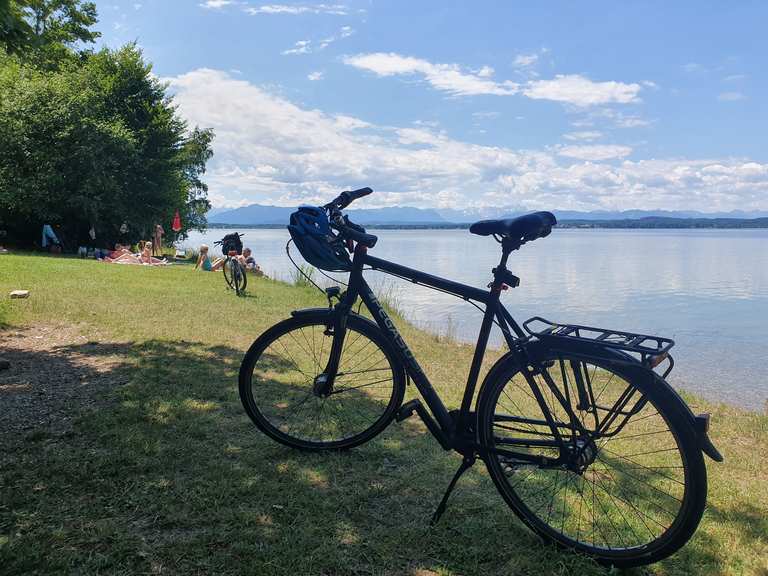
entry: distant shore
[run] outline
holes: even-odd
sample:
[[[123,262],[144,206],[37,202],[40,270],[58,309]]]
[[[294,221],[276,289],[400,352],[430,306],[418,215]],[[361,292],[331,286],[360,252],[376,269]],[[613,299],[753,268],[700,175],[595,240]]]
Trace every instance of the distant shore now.
[[[768,229],[768,218],[743,219],[737,218],[688,218],[646,217],[637,219],[597,220],[574,220],[566,219],[558,222],[558,228],[593,228],[616,229]],[[468,229],[471,223],[362,223],[368,229],[403,229],[410,230],[433,229]],[[236,223],[209,223],[208,227],[213,229],[234,228],[265,229],[278,229],[283,228],[287,225],[282,223],[248,224]]]

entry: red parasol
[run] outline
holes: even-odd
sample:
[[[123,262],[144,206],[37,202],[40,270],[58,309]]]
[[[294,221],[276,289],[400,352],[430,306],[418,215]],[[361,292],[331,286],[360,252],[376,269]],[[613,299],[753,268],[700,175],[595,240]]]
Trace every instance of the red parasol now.
[[[172,229],[173,231],[178,233],[182,228],[181,220],[180,215],[178,209],[177,209],[174,216],[172,225]]]

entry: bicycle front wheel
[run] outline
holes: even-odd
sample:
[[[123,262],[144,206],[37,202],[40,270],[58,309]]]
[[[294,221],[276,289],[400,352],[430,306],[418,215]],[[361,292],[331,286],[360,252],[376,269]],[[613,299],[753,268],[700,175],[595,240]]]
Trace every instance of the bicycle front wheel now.
[[[332,390],[319,393],[314,381],[324,370],[329,358],[333,337],[328,325],[329,317],[326,311],[287,319],[270,328],[253,343],[241,365],[239,381],[240,396],[245,410],[259,429],[277,441],[292,447],[307,450],[347,449],[370,440],[389,424],[402,401],[404,393],[404,368],[391,351],[379,329],[369,321],[353,314],[349,316],[338,370]]]
[[[706,499],[706,471],[693,427],[681,401],[644,369],[604,358],[585,360],[585,356],[551,351],[541,343],[530,345],[533,388],[518,367],[511,363],[490,382],[480,401],[478,426],[483,444],[490,450],[486,462],[490,474],[506,502],[531,529],[555,543],[590,555],[603,563],[624,567],[653,563],[675,552],[691,537],[701,519]]]

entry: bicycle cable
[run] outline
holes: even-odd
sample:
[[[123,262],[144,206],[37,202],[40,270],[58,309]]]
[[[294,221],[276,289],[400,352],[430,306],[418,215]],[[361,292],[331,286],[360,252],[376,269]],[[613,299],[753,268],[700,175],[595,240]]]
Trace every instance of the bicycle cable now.
[[[294,260],[290,254],[289,246],[293,241],[292,237],[286,244],[286,253],[289,259],[298,272],[310,283],[322,293],[325,295],[326,291],[319,286]],[[348,288],[348,284],[336,278],[330,276],[318,268],[313,268],[316,270],[322,275],[336,283],[341,284]]]

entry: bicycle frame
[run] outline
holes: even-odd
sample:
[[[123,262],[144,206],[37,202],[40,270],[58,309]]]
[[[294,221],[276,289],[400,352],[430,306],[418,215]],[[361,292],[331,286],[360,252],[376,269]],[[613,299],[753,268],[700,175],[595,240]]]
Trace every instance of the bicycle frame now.
[[[359,297],[368,309],[404,365],[407,373],[416,386],[438,426],[439,432],[427,423],[445,449],[458,449],[469,441],[473,450],[478,447],[467,437],[472,421],[471,408],[483,359],[494,320],[499,326],[512,353],[519,352],[519,343],[527,339],[526,334],[500,302],[500,294],[508,282],[516,286],[517,280],[506,268],[507,258],[512,249],[504,243],[500,265],[493,269],[494,278],[487,291],[429,274],[369,255],[365,247],[358,244],[354,253],[353,264],[345,297],[335,308],[333,316],[334,338],[329,360],[324,373],[329,378],[322,383],[331,388],[337,370],[346,329],[346,318]],[[363,271],[365,266],[406,279],[414,283],[451,294],[461,298],[485,304],[485,310],[460,408],[456,418],[451,414],[435,390],[405,341],[363,277]],[[553,433],[561,446],[559,425],[554,422],[538,387],[532,380],[532,376],[526,370],[526,374]]]

